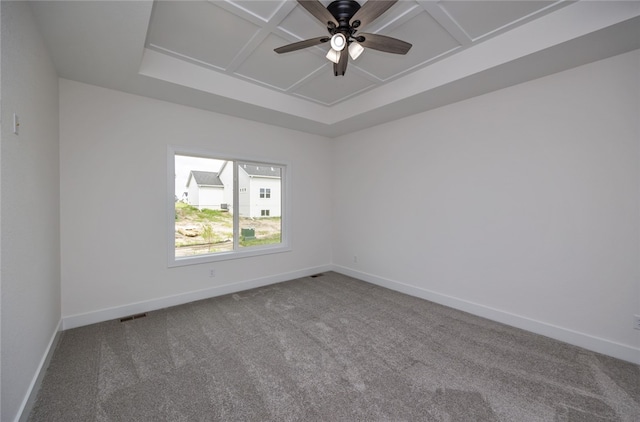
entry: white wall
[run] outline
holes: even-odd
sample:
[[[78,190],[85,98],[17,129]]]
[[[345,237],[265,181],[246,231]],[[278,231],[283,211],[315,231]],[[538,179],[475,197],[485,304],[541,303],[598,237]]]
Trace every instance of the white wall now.
[[[1,298],[1,421],[12,421],[18,416],[59,325],[60,320],[59,209],[58,78],[26,2],[11,2],[1,1],[1,55],[2,125],[0,157],[0,232],[2,273]],[[15,111],[20,119],[19,137],[13,134],[12,116]]]
[[[254,284],[273,282],[327,268],[330,264],[330,215],[325,206],[330,200],[331,147],[325,138],[61,79],[60,84],[60,109],[62,296],[62,312],[66,327],[112,317],[151,305],[176,303],[171,298],[181,301],[198,297],[199,291],[214,293],[247,288]],[[251,158],[290,163],[292,186],[292,251],[264,256],[232,260],[213,264],[168,268],[167,209],[167,181],[167,145],[207,149],[223,155],[249,154]],[[216,277],[209,278],[209,268],[216,268]],[[144,187],[132,195],[131,185]]]
[[[640,242],[639,180],[640,53],[635,51],[339,138],[334,143],[333,222],[333,263],[342,271],[364,279],[640,363],[640,332],[633,329],[633,314],[640,314]]]

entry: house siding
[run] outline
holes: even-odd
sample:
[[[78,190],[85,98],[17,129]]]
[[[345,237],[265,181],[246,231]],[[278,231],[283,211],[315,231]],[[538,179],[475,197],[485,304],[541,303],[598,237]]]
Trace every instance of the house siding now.
[[[281,195],[281,179],[257,177],[250,177],[250,217],[261,217],[261,210],[269,210],[269,217],[281,217],[281,204],[282,200]],[[270,189],[270,198],[260,198],[260,193],[261,189]]]

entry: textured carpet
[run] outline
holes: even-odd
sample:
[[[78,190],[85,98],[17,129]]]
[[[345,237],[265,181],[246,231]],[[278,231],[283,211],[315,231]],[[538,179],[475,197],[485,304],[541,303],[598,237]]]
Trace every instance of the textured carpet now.
[[[370,284],[331,272],[316,278],[304,278],[149,313],[147,317],[124,322],[110,321],[63,332],[29,419],[33,421],[470,421],[640,421],[640,367]]]

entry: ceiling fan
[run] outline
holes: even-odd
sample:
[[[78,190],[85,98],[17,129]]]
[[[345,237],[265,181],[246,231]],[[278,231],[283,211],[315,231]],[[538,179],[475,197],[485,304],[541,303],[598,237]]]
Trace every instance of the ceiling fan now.
[[[378,34],[358,32],[360,28],[367,25],[376,19],[399,0],[369,0],[361,7],[356,0],[335,0],[326,7],[318,0],[296,0],[303,7],[326,26],[330,36],[323,36],[297,42],[276,48],[274,51],[279,54],[290,52],[330,42],[331,47],[326,56],[332,62],[335,76],[345,75],[349,56],[355,61],[363,51],[365,47],[385,52],[397,54],[406,54],[412,46],[410,43],[394,38]]]

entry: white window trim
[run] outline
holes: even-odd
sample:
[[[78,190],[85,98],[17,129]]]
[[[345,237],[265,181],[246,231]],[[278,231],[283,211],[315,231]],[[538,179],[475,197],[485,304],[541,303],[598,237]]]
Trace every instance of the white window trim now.
[[[249,156],[245,154],[228,154],[201,148],[193,148],[169,145],[167,149],[167,232],[168,254],[168,267],[175,267],[223,261],[291,251],[291,240],[290,236],[291,230],[291,163],[262,157]],[[218,159],[239,162],[252,162],[277,165],[282,168],[281,181],[282,185],[281,224],[281,242],[276,245],[253,246],[228,252],[221,252],[203,255],[175,258],[175,158],[176,154]],[[238,210],[239,195],[234,195],[234,210]],[[238,216],[234,214],[234,227],[238,224]],[[239,237],[239,229],[234,236]],[[234,171],[234,179],[238,177]]]

